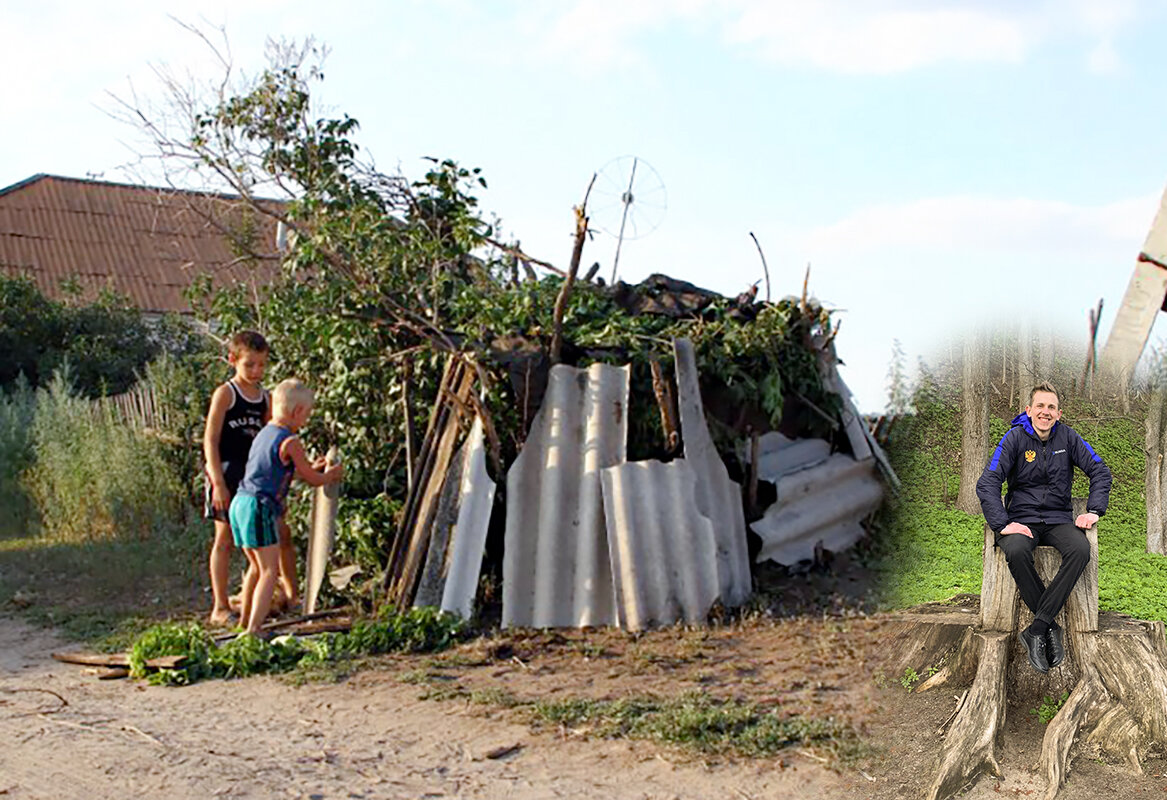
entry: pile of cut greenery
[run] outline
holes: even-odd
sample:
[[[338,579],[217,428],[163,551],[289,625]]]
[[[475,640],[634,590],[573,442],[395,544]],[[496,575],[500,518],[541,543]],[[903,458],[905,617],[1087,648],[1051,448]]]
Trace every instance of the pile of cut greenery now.
[[[415,653],[440,651],[450,647],[465,635],[466,627],[458,617],[432,608],[420,608],[400,613],[387,606],[374,617],[355,620],[349,632],[320,634],[309,638],[282,636],[267,640],[243,634],[220,645],[198,623],[166,623],[154,626],[142,633],[134,643],[129,656],[131,675],[161,685],[186,685],[208,678],[237,678],[266,673],[286,672],[301,666],[313,666],[391,652]],[[182,663],[174,669],[149,669],[146,662],[164,656],[184,656]]]

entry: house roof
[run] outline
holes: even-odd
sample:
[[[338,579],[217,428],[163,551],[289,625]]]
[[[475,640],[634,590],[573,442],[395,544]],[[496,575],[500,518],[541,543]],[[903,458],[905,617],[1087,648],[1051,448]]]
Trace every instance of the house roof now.
[[[236,196],[175,190],[39,174],[0,190],[0,273],[28,275],[49,298],[64,299],[68,283],[75,280],[87,300],[106,287],[126,297],[140,309],[152,312],[191,312],[183,292],[197,274],[210,274],[215,288],[237,282],[267,285],[275,275],[276,261],[241,261],[225,232],[250,232],[253,250],[263,253],[276,253],[276,223],[268,217],[244,210]]]

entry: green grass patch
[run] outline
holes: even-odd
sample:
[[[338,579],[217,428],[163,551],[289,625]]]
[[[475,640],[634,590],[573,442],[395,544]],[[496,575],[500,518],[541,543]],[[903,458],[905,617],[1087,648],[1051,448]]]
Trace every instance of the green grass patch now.
[[[830,719],[816,720],[783,714],[781,709],[769,709],[736,701],[718,700],[700,692],[689,692],[676,697],[664,698],[648,695],[608,701],[580,698],[540,700],[529,707],[532,720],[579,729],[596,737],[642,739],[682,747],[704,753],[767,757],[793,746],[814,747],[844,758],[856,757],[862,750],[857,734],[847,726]]]
[[[140,631],[164,618],[189,615],[191,609],[204,605],[206,551],[211,533],[202,520],[196,520],[187,525],[167,525],[140,536],[71,541],[33,534],[0,538],[0,609],[17,612],[35,624],[56,628],[68,639],[85,642],[104,650],[126,649]]]

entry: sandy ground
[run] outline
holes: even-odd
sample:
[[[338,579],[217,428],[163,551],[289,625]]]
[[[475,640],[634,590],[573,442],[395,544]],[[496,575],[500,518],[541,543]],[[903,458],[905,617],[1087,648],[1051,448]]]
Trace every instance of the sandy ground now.
[[[531,730],[523,724],[486,717],[463,704],[418,700],[418,690],[381,671],[361,673],[339,684],[295,686],[270,678],[207,682],[176,690],[123,681],[98,681],[79,667],[52,662],[49,652],[67,647],[51,635],[9,618],[0,621],[0,798],[202,798],[209,797],[348,798],[714,798],[832,798],[845,779],[810,762],[777,768],[774,761],[716,765],[670,760],[650,744],[615,741],[577,741]],[[497,761],[484,757],[491,750],[520,743],[518,751]]]
[[[952,692],[908,693],[893,680],[874,680],[887,644],[889,617],[850,618],[802,618],[701,630],[671,629],[636,637],[613,631],[494,634],[436,656],[389,657],[339,682],[296,686],[276,678],[204,682],[185,688],[159,688],[132,681],[99,681],[84,668],[52,661],[50,652],[76,648],[13,618],[0,617],[0,798],[242,798],[667,798],[919,800],[929,786],[941,742],[937,731],[953,710]],[[806,718],[833,718],[858,732],[867,745],[862,757],[827,767],[821,754],[795,747],[765,759],[702,757],[650,743],[592,739],[583,730],[534,730],[510,709],[469,702],[471,693],[504,693],[524,701],[561,697],[615,698],[638,692],[669,696],[696,690],[766,705]],[[1023,711],[1012,709],[1000,753],[1005,779],[982,777],[959,796],[968,800],[1041,796],[1045,786],[1035,770],[1043,727]],[[1058,800],[1167,796],[1167,759],[1148,759],[1143,776],[1080,756]],[[486,754],[518,746],[500,759]]]

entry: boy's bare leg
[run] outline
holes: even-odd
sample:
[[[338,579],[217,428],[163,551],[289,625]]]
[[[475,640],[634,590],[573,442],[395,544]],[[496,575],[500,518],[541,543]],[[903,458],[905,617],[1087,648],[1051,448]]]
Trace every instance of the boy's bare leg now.
[[[260,565],[257,554],[257,550],[252,548],[242,548],[248,560],[248,568],[244,576],[241,594],[240,622],[246,627],[249,617],[254,606],[254,598],[255,590],[260,578]]]
[[[231,549],[233,544],[231,528],[228,522],[215,519],[214,524],[214,537],[209,558],[209,568],[213,598],[213,607],[208,619],[211,624],[224,624],[230,620],[229,589],[229,570]]]
[[[294,608],[299,606],[298,585],[296,570],[296,553],[289,526],[285,517],[280,516],[277,523],[279,538],[279,581],[288,608]]]
[[[249,557],[254,556],[258,571],[258,579],[255,585],[246,631],[253,634],[258,633],[269,611],[279,568],[279,544],[249,550]]]

